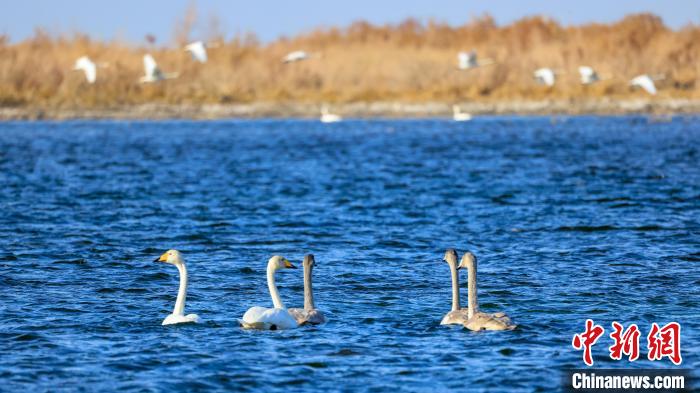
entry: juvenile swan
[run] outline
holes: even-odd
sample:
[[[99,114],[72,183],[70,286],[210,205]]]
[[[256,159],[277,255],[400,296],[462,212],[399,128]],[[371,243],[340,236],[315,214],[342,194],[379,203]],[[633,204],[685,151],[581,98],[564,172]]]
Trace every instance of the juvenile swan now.
[[[275,272],[280,269],[291,268],[296,269],[286,258],[277,255],[270,258],[267,265],[267,279],[268,287],[273,303],[274,308],[268,308],[256,306],[250,308],[244,315],[242,319],[241,324],[244,328],[249,329],[275,330],[296,328],[298,324],[283,304],[275,283]]]
[[[469,319],[462,325],[471,330],[513,330],[516,326],[505,313],[500,312],[492,314],[485,313],[478,311],[477,288],[477,264],[476,257],[470,252],[466,252],[463,256],[458,269],[466,268],[468,272],[468,301]]]
[[[304,309],[294,308],[290,308],[289,312],[296,320],[299,325],[311,324],[315,325],[325,323],[325,318],[322,312],[315,308],[312,284],[312,270],[316,265],[314,255],[308,253],[304,258],[303,262],[304,280]]]
[[[162,325],[169,325],[173,324],[199,322],[200,318],[195,314],[191,314],[185,315],[184,312],[186,297],[188,280],[187,271],[184,260],[179,251],[171,249],[163,254],[158,258],[153,261],[156,262],[163,262],[175,265],[178,269],[180,276],[180,283],[177,297],[173,312],[163,320]]]
[[[453,249],[447,249],[443,260],[447,262],[451,272],[452,284],[452,310],[446,314],[441,321],[441,325],[454,324],[464,324],[469,318],[467,309],[460,308],[459,280],[458,277],[458,257],[457,252]]]

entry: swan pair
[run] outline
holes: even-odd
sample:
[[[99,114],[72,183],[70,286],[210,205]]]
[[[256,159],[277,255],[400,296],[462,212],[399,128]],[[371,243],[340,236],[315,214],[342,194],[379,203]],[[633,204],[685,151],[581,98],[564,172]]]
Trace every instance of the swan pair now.
[[[459,265],[457,252],[453,249],[448,249],[445,254],[443,260],[447,262],[451,272],[452,280],[452,307],[451,311],[447,313],[441,321],[441,325],[454,324],[461,324],[466,328],[474,331],[485,330],[513,330],[516,326],[505,313],[500,312],[498,313],[490,314],[479,311],[478,307],[477,292],[477,261],[475,256],[470,252],[466,252],[463,256]],[[468,308],[460,308],[460,299],[458,270],[466,268],[468,272]]]
[[[302,325],[324,323],[325,319],[322,313],[315,308],[311,278],[312,270],[315,265],[315,258],[311,253],[304,257],[303,263],[304,277],[304,308],[295,308],[287,309],[281,299],[275,283],[275,272],[280,269],[297,268],[285,258],[280,256],[274,256],[268,261],[267,272],[268,287],[273,303],[273,308],[268,308],[256,306],[250,308],[243,316],[242,320],[239,321],[242,327],[247,329],[276,330],[292,329]]]
[[[243,319],[239,321],[244,328],[250,328],[268,330],[289,329],[308,324],[319,324],[325,322],[323,314],[315,308],[311,278],[312,270],[315,265],[315,257],[309,253],[303,260],[304,274],[304,308],[286,309],[281,299],[275,283],[275,274],[278,269],[297,268],[285,258],[280,256],[274,256],[269,259],[267,267],[267,281],[274,308],[252,307],[244,314]],[[201,319],[195,314],[184,315],[187,286],[187,271],[184,260],[180,252],[176,250],[169,250],[154,261],[173,264],[178,268],[180,275],[180,284],[177,299],[173,313],[167,316],[161,324],[166,325],[184,323],[197,323]]]

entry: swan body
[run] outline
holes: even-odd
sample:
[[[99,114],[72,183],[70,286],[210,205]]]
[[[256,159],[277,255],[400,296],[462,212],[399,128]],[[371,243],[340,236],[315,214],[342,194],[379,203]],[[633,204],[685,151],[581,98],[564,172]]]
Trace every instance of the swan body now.
[[[289,53],[285,56],[283,58],[282,62],[285,63],[291,63],[300,61],[308,59],[310,56],[307,52],[299,50],[298,51],[294,51]]]
[[[144,76],[139,79],[140,83],[152,83],[167,79],[171,79],[175,78],[180,74],[176,73],[164,73],[158,66],[154,58],[150,54],[146,54],[143,58],[144,68]]]
[[[162,325],[167,325],[185,323],[195,323],[200,322],[199,316],[195,314],[184,315],[184,311],[186,298],[188,279],[186,266],[180,252],[176,250],[169,250],[156,259],[155,262],[164,262],[174,265],[178,268],[180,275],[180,283],[177,298],[173,312],[163,320]]]
[[[89,84],[95,83],[97,74],[97,65],[87,56],[83,56],[77,59],[73,69],[77,71],[83,71],[85,75],[86,79]]]
[[[328,108],[325,104],[321,109],[321,114],[320,121],[323,123],[333,123],[342,121],[342,117],[336,114],[333,114],[329,112]]]
[[[458,56],[458,70],[467,70],[485,66],[495,64],[493,60],[489,59],[484,59],[479,62],[476,51],[474,50],[468,52],[459,52],[457,58]]]
[[[516,326],[505,313],[500,312],[491,314],[485,313],[478,310],[477,289],[477,264],[476,257],[470,252],[466,252],[463,256],[458,269],[466,268],[468,272],[468,320],[463,323],[464,328],[475,331],[486,330],[514,330]]]
[[[246,328],[264,330],[282,330],[297,328],[297,322],[287,309],[279,308],[267,308],[258,306],[254,306],[247,310],[242,319],[242,325]]]
[[[443,260],[447,262],[451,272],[452,286],[452,310],[446,314],[441,321],[440,325],[457,324],[464,324],[469,318],[468,309],[464,308],[460,308],[459,281],[458,278],[458,257],[456,251],[453,249],[448,249],[445,254]]]
[[[657,89],[654,82],[654,78],[647,74],[643,74],[635,77],[630,81],[630,85],[634,87],[638,87],[643,89],[651,95],[657,95]],[[660,77],[656,79],[661,79]]]
[[[315,325],[325,323],[325,318],[322,312],[316,309],[313,296],[312,279],[312,270],[316,265],[314,256],[311,254],[307,254],[303,260],[304,280],[304,308],[290,308],[289,312],[300,326],[303,325],[310,324]]]
[[[201,63],[206,63],[208,59],[207,53],[206,46],[203,41],[197,41],[190,43],[184,47],[185,51],[189,52],[193,59]]]
[[[581,83],[584,85],[589,85],[594,83],[600,80],[600,78],[596,71],[592,67],[588,66],[579,66],[578,69],[580,76]]]
[[[534,73],[534,77],[536,81],[540,84],[545,85],[550,87],[554,85],[556,81],[556,75],[554,71],[550,68],[539,68]]]
[[[273,308],[269,308],[254,306],[247,310],[240,322],[243,327],[247,329],[274,330],[292,329],[298,326],[296,321],[286,308],[281,299],[276,285],[274,276],[277,270],[288,268],[296,268],[285,258],[275,255],[269,259],[267,267],[267,277],[268,287],[273,303]]]
[[[461,110],[458,105],[453,105],[453,120],[456,121],[460,122],[464,121],[468,121],[472,119],[472,115],[468,113],[461,112]]]

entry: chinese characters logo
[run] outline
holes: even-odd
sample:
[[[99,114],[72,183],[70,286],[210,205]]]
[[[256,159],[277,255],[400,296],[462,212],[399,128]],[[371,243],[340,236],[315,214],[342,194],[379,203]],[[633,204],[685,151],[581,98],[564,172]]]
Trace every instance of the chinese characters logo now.
[[[682,361],[680,345],[681,335],[680,323],[672,322],[660,327],[657,323],[653,323],[647,337],[647,358],[651,361],[661,360],[667,358],[676,365],[680,365]],[[641,333],[636,324],[631,324],[625,329],[623,325],[617,322],[612,322],[613,332],[609,335],[614,343],[608,348],[610,358],[614,360],[621,360],[624,354],[629,361],[636,361],[640,355],[640,348],[639,344]],[[573,349],[583,350],[583,360],[587,366],[593,366],[592,348],[604,334],[605,330],[602,326],[596,324],[589,318],[585,325],[585,331],[574,335],[572,342]]]

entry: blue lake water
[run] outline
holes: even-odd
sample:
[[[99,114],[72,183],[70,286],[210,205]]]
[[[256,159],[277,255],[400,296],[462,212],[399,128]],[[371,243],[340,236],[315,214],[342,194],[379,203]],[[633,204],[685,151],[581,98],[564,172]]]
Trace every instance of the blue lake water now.
[[[573,334],[581,332],[588,317],[607,329],[593,350],[596,367],[672,367],[671,361],[611,361],[607,355],[611,322],[637,323],[642,331],[642,357],[646,356],[646,334],[651,323],[681,322],[683,367],[700,368],[700,117],[677,117],[669,122],[653,123],[643,117],[520,118],[481,118],[463,124],[436,120],[396,121],[350,121],[326,126],[314,121],[124,122],[0,123],[0,390],[196,391],[201,390],[265,391],[548,391],[560,389],[562,369],[582,367],[581,353],[570,346]],[[236,321],[252,305],[272,306],[264,280],[268,257],[278,253],[297,263],[309,251],[315,254],[314,286],[317,306],[326,313],[328,324],[290,331],[262,332],[240,330]],[[520,327],[512,332],[474,332],[438,324],[450,307],[450,274],[442,256],[447,247],[473,251],[479,259],[479,292],[482,310],[507,312]],[[190,281],[186,312],[198,313],[205,321],[197,325],[161,327],[161,320],[171,312],[179,282],[176,268],[151,261],[169,248],[181,249],[187,261]],[[287,306],[302,306],[302,275],[300,269],[278,272],[278,285]],[[462,276],[462,298],[466,305],[466,279]]]

